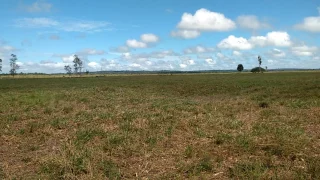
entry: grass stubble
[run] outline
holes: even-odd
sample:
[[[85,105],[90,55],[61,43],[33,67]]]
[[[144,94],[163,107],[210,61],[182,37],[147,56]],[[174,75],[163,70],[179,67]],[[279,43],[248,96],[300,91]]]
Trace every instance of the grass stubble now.
[[[171,75],[114,76],[81,78],[1,79],[0,86],[0,179],[209,179],[320,179],[320,133],[320,72],[304,72],[303,73],[223,74]]]

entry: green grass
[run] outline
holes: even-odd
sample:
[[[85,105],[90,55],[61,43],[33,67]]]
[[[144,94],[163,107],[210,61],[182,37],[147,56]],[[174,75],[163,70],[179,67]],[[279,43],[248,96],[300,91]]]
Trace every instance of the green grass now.
[[[228,74],[158,75],[115,76],[76,78],[30,78],[0,79],[0,179],[184,179],[320,179],[319,163],[320,97],[320,72],[291,72],[289,73],[265,73],[261,74],[235,73]]]

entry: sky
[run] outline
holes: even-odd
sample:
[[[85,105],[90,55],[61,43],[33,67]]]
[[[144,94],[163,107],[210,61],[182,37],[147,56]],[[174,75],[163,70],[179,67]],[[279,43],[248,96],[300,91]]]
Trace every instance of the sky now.
[[[70,0],[66,1],[58,0],[0,0],[1,7],[0,16],[0,59],[2,59],[2,73],[8,73],[10,69],[9,59],[11,54],[17,55],[19,68],[18,73],[59,73],[64,72],[64,66],[69,65],[73,67],[73,56],[77,54],[84,63],[84,69],[89,71],[146,70],[177,70],[181,71],[204,70],[217,70],[236,69],[238,64],[242,64],[246,70],[258,66],[257,56],[262,56],[262,66],[269,69],[286,68],[320,68],[320,0],[191,0]]]

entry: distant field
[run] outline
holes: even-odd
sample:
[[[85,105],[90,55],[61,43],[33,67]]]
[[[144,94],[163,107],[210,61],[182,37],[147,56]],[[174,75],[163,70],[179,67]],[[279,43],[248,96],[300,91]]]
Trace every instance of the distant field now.
[[[320,179],[320,72],[291,72],[289,73],[271,73],[257,74],[241,73],[219,74],[167,75],[115,76],[78,78],[32,78],[0,79],[0,179],[158,179],[307,179]]]

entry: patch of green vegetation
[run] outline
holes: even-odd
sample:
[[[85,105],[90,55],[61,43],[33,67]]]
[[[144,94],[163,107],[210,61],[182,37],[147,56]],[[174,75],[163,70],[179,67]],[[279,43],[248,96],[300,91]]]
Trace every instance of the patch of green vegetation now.
[[[6,167],[5,174],[14,176],[2,178],[31,179],[135,179],[143,178],[156,179],[166,178],[177,179],[273,179],[319,179],[319,160],[317,152],[318,143],[320,96],[320,72],[275,73],[186,74],[162,75],[109,75],[98,77],[22,79],[18,78],[12,79],[6,78],[0,79],[0,129],[2,160],[10,164],[14,163],[23,169]],[[38,175],[34,174],[34,169],[39,169]],[[36,153],[38,158],[33,158]]]

